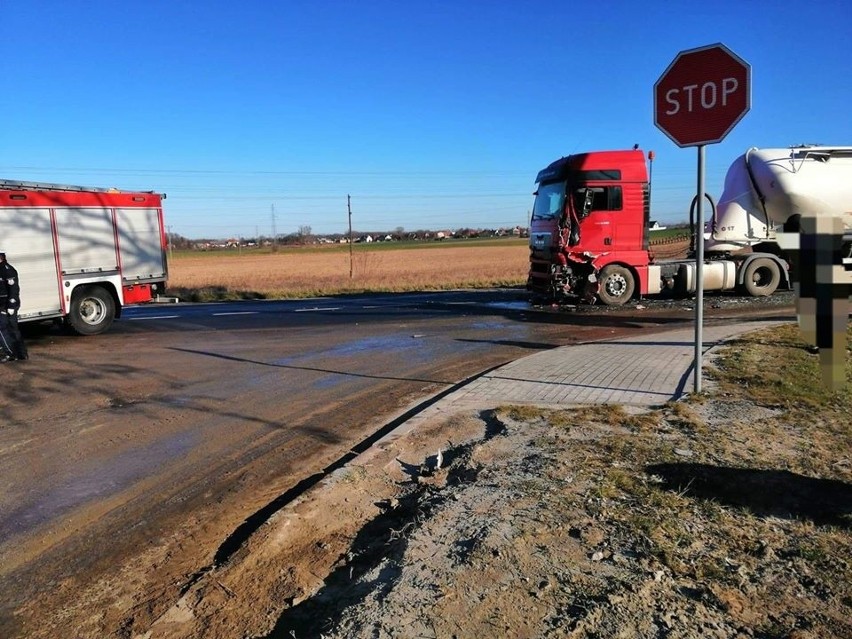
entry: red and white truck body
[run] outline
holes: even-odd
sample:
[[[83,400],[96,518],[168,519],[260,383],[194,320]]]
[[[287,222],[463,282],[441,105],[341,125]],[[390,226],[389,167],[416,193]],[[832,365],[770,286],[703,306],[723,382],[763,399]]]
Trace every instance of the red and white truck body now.
[[[636,149],[583,153],[560,158],[539,172],[530,228],[530,268],[527,287],[537,299],[558,302],[570,299],[600,300],[606,304],[623,304],[636,296],[653,295],[669,290],[683,295],[697,290],[697,271],[695,259],[657,260],[649,244],[650,185],[644,152]],[[698,241],[705,240],[705,261],[702,268],[704,290],[739,290],[753,296],[769,295],[780,287],[790,288],[789,264],[776,241],[777,230],[798,231],[798,219],[803,214],[817,216],[833,215],[843,219],[845,228],[843,267],[848,269],[852,223],[849,203],[852,196],[852,147],[804,147],[752,150],[731,164],[718,210],[714,210],[705,233],[697,233]]]
[[[167,245],[162,206],[163,195],[152,192],[140,192],[5,180],[0,180],[0,248],[7,253],[7,259],[18,271],[21,287],[20,322],[62,320],[76,333],[88,336],[106,331],[125,305],[149,301],[164,291],[167,278]]]

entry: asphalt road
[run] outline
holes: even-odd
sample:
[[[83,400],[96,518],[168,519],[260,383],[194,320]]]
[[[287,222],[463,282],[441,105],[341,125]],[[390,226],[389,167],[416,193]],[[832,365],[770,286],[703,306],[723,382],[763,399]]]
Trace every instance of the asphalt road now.
[[[312,478],[400,416],[474,375],[534,351],[577,342],[653,330],[690,320],[687,306],[567,311],[529,308],[518,290],[351,297],[302,301],[258,301],[218,304],[144,306],[129,309],[107,334],[91,338],[73,338],[53,330],[29,332],[30,361],[4,367],[4,387],[0,415],[0,636],[49,636],[93,601],[115,601],[114,628],[104,628],[106,635],[159,602],[176,599],[201,572],[237,554],[243,541]]]

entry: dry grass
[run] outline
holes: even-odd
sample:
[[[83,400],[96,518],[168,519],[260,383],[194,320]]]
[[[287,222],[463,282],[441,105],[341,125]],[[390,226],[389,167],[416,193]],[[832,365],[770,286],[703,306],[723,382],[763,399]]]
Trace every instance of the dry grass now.
[[[643,415],[631,415],[619,406],[598,406],[559,410],[509,406],[498,412],[521,432],[545,425],[552,439],[538,435],[531,445],[539,458],[549,460],[553,482],[536,487],[542,502],[560,494],[567,507],[540,508],[556,519],[564,511],[576,530],[573,537],[598,552],[609,596],[587,588],[578,577],[569,583],[571,600],[588,602],[577,613],[583,616],[583,636],[660,637],[659,631],[629,630],[636,620],[656,617],[667,636],[823,639],[852,636],[852,567],[848,559],[852,550],[852,357],[847,358],[847,384],[841,391],[829,391],[822,383],[818,356],[810,353],[794,324],[744,335],[721,350],[708,371],[714,381],[700,401],[673,402]],[[852,354],[852,322],[847,329],[847,344]],[[577,562],[561,574],[577,574]],[[501,512],[501,523],[512,518]],[[536,475],[547,478],[548,468]]]
[[[349,252],[332,247],[323,250],[309,249],[292,249],[275,253],[246,252],[189,253],[175,254],[170,263],[169,292],[188,301],[248,298],[295,298],[346,293],[373,292],[394,292],[521,285],[526,281],[528,266],[528,245],[524,242],[508,240],[504,245],[482,245],[472,244],[388,250],[375,250],[355,246],[351,261]]]

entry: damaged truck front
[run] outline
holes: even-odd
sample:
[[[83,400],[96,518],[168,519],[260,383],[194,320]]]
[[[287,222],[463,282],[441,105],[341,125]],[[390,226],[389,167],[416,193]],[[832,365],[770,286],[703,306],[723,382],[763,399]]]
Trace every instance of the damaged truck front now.
[[[560,158],[538,173],[530,231],[530,268],[527,287],[537,300],[560,303],[573,298],[592,302],[596,297],[606,304],[623,304],[637,292],[659,292],[659,280],[648,282],[649,246],[650,190],[644,155],[640,149],[583,153]]]

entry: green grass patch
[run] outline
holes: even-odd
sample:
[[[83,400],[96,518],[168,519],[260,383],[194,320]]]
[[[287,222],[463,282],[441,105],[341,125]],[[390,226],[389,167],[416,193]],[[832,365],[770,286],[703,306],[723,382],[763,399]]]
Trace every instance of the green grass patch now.
[[[652,245],[655,241],[666,240],[670,240],[674,238],[680,238],[687,239],[691,236],[688,228],[678,227],[671,227],[660,230],[652,230],[649,234],[650,242]]]
[[[801,413],[815,410],[847,417],[852,413],[852,358],[847,357],[845,388],[833,392],[823,384],[818,354],[812,353],[807,343],[802,339],[797,325],[790,324],[776,328],[749,334],[734,340],[722,350],[718,363],[706,371],[709,377],[716,381],[722,395],[746,398],[765,406],[780,407]],[[847,331],[847,352],[852,349],[852,323]]]

